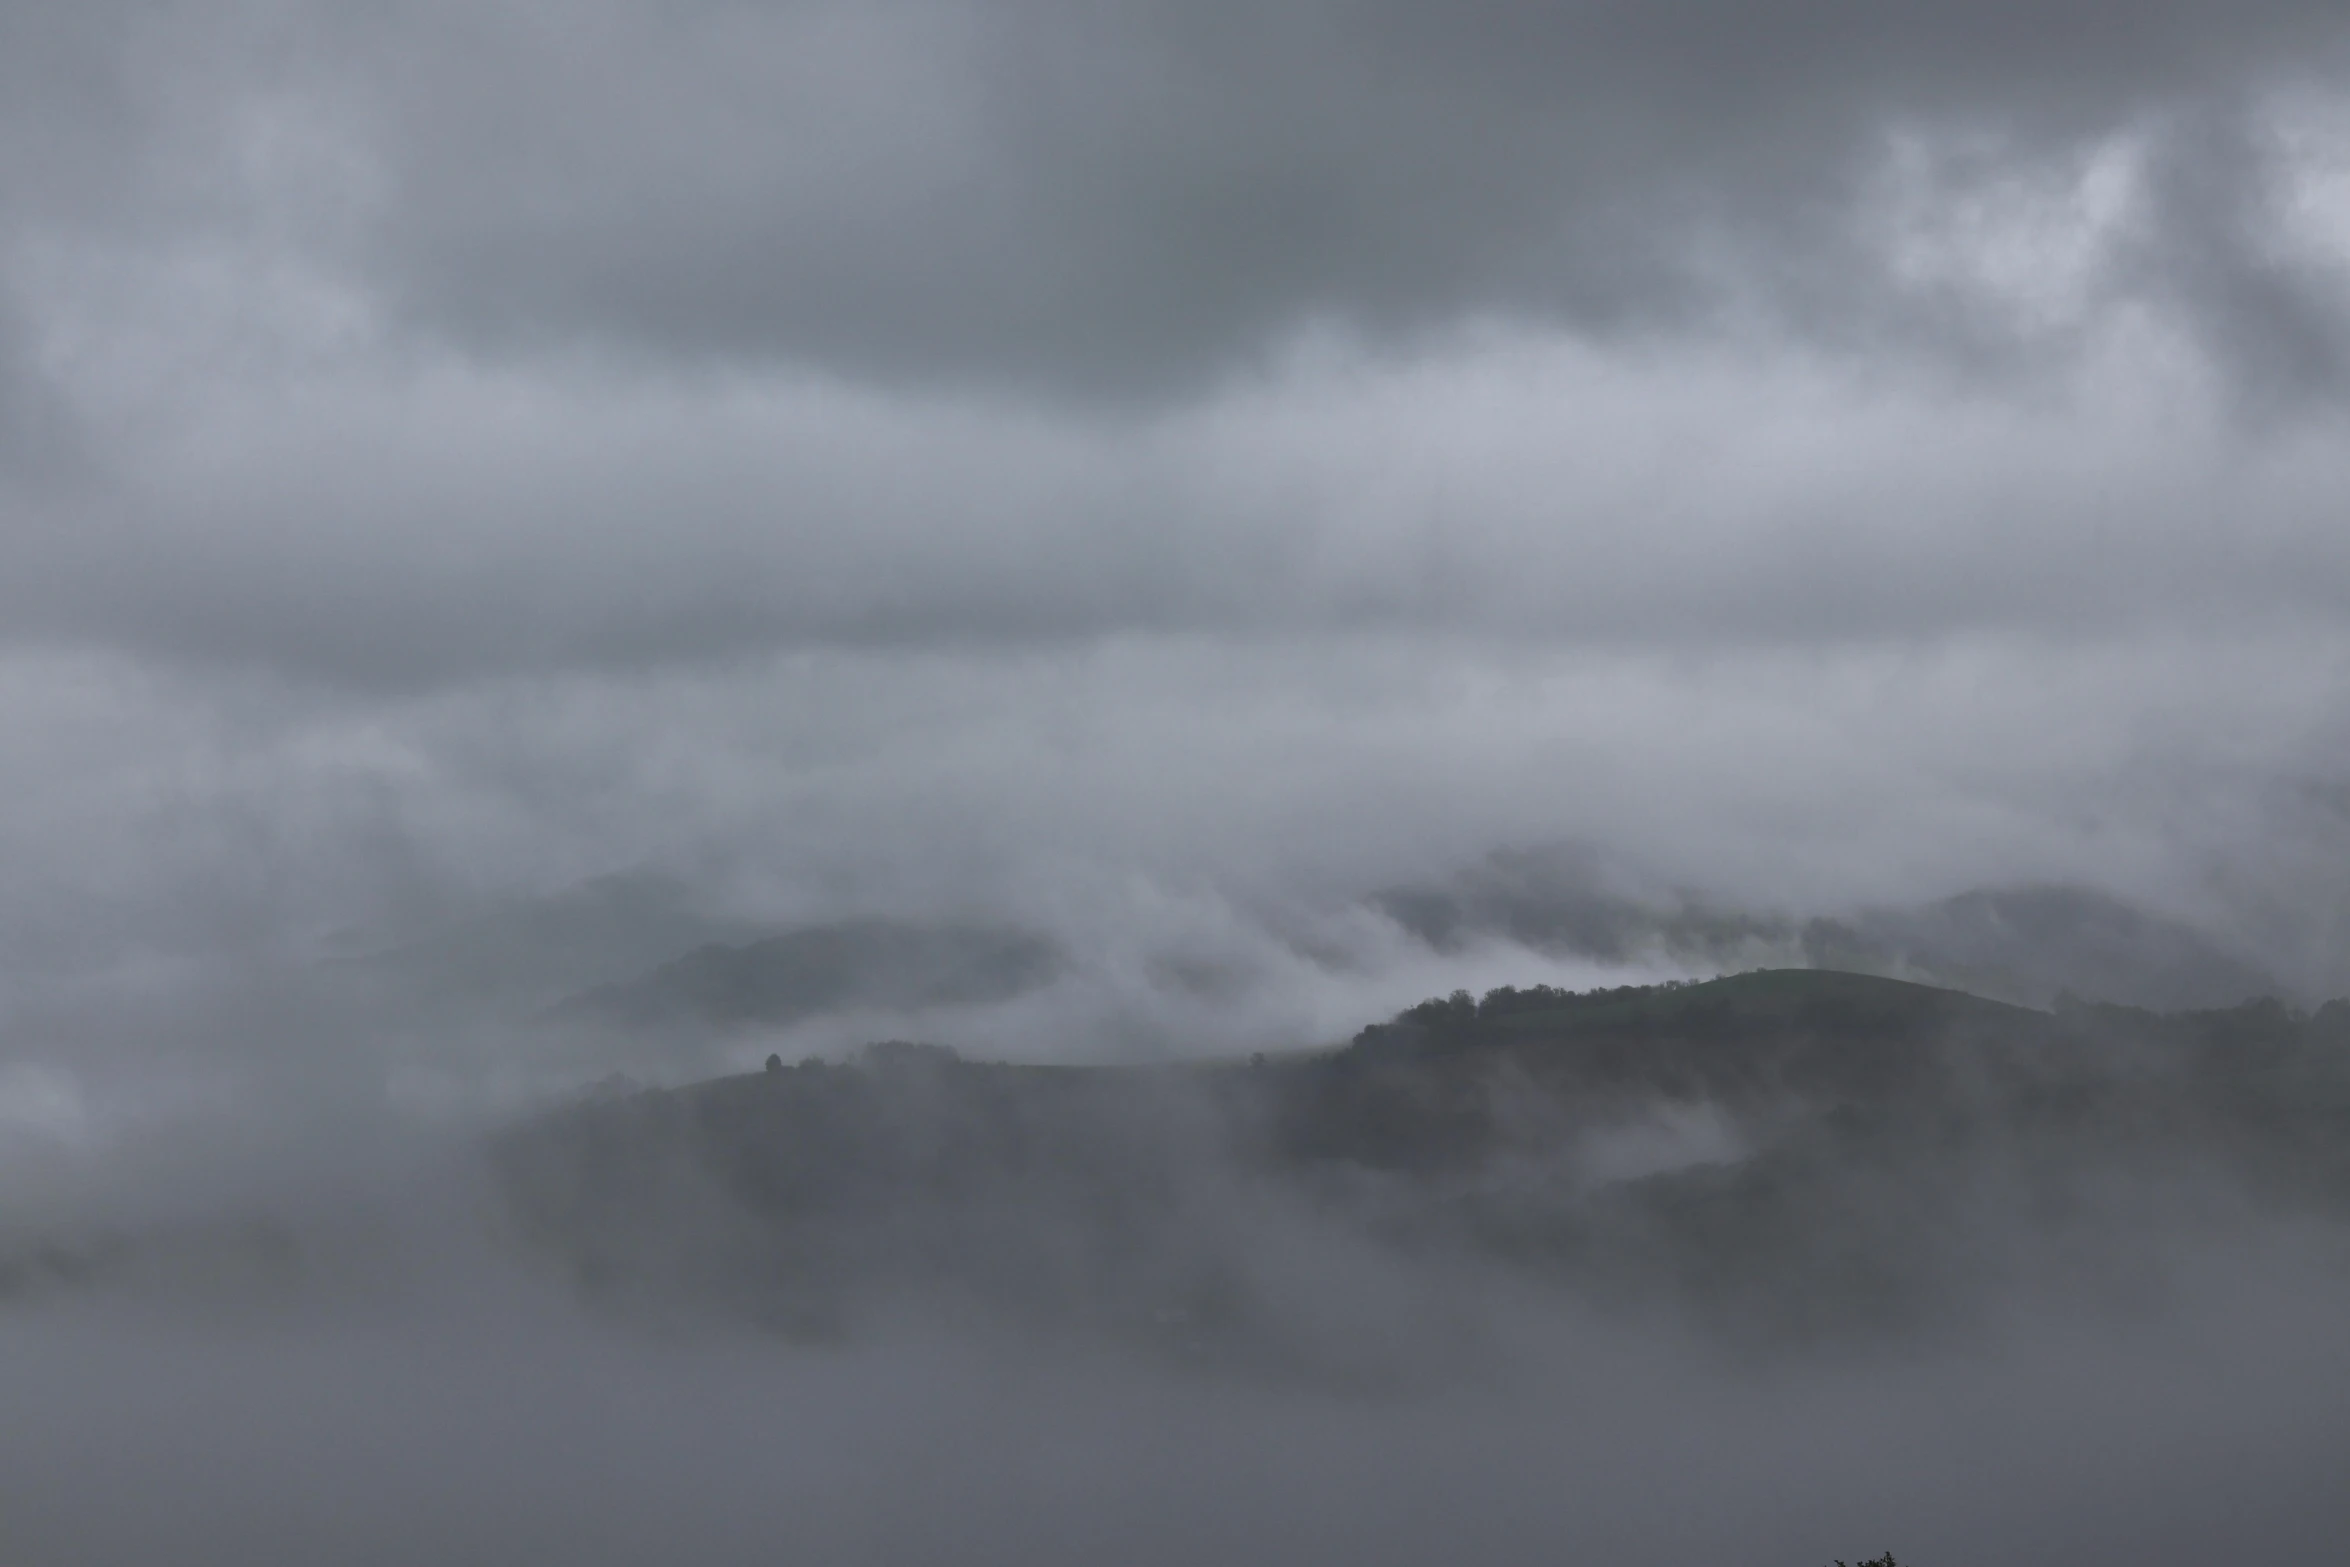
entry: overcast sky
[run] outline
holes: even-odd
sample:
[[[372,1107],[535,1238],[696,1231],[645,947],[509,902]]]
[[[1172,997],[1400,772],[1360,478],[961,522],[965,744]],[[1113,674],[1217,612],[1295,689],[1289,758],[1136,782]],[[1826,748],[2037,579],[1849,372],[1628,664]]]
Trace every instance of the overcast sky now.
[[[59,995],[162,995],[225,958],[622,869],[671,869],[772,917],[999,907],[1094,940],[1111,965],[1168,942],[1213,948],[1507,846],[1576,840],[1737,899],[1814,909],[2026,880],[2088,881],[2231,931],[2312,991],[2342,987],[2350,840],[2350,21],[2336,2],[1837,1],[1401,5],[1387,0],[853,1],[0,2],[0,930],[8,1058],[58,1062],[86,1044]],[[215,1042],[293,1026],[250,997]],[[1336,1027],[1345,1007],[1321,994],[1284,1015]]]

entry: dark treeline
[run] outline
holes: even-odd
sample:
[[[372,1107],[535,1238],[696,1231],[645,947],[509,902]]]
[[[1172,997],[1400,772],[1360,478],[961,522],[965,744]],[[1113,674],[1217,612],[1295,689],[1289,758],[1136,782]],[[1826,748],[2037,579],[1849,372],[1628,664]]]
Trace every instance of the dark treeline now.
[[[2350,1221],[2350,1009],[2334,1003],[2308,1017],[2272,1002],[2177,1015],[2073,1003],[2047,1013],[1866,975],[1787,971],[1577,994],[1539,987],[1424,1002],[1339,1050],[1190,1068],[1049,1068],[966,1062],[939,1048],[881,1047],[848,1064],[813,1063],[676,1090],[612,1094],[513,1129],[495,1160],[523,1236],[591,1298],[640,1307],[681,1292],[792,1332],[848,1332],[867,1308],[903,1298],[1026,1315],[1191,1352],[1312,1360],[1311,1318],[1266,1281],[1269,1227],[1424,1265],[1431,1259],[1548,1282],[1582,1300],[1677,1313],[1742,1343],[1787,1345],[1950,1327],[2046,1258],[2145,1260],[2181,1228],[2247,1210],[2335,1225]]]
[[[1684,987],[1685,981],[1666,981],[1659,985],[1598,988],[1582,992],[1544,985],[1522,988],[1505,986],[1490,990],[1480,999],[1465,990],[1456,990],[1446,997],[1432,998],[1401,1011],[1394,1021],[1433,1028],[1446,1028],[1522,1014],[1560,1011],[1578,1005],[1587,1007],[1634,1001]]]

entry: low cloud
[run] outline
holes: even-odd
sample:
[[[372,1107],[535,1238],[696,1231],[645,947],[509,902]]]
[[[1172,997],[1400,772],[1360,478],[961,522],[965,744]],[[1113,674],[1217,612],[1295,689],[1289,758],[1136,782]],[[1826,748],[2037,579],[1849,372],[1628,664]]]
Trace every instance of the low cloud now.
[[[1776,1373],[1723,1367],[1660,1324],[1597,1320],[1471,1287],[1503,1370],[1370,1398],[1178,1377],[918,1319],[887,1341],[817,1354],[694,1323],[657,1342],[580,1311],[499,1259],[447,1171],[480,1121],[620,1073],[655,1083],[911,1038],[1031,1063],[1168,1063],[1318,1047],[1455,986],[1646,983],[1747,960],[1649,935],[1584,950],[1501,920],[1435,940],[1395,900],[1556,852],[1646,908],[1731,912],[1763,961],[1816,916],[1949,939],[1953,895],[2032,888],[2309,1006],[2350,989],[2350,638],[2339,409],[2350,350],[2350,36],[2334,3],[2037,4],[1398,6],[1379,0],[681,3],[0,3],[0,1172],[70,1243],[6,1236],[12,1283],[110,1275],[143,1224],[198,1226],[159,1266],[201,1304],[157,1313],[138,1293],[0,1311],[0,1515],[35,1557],[750,1558],[785,1540],[828,1560],[1655,1559],[2184,1560],[2315,1551],[2338,1536],[2332,1245],[2299,1230],[2181,1240],[2175,1293],[2138,1318],[2033,1286],[1999,1342]],[[544,1009],[716,944],[890,925],[1025,931],[1058,960],[1034,985],[912,997],[875,988],[761,1028],[566,1034]],[[1317,1242],[1269,1246],[1320,1321],[1375,1346],[1433,1283]],[[272,1296],[285,1233],[246,1217],[293,1192],[350,1219],[333,1290]],[[1687,1106],[1623,1130],[1618,1163],[1734,1156],[1750,1146]]]

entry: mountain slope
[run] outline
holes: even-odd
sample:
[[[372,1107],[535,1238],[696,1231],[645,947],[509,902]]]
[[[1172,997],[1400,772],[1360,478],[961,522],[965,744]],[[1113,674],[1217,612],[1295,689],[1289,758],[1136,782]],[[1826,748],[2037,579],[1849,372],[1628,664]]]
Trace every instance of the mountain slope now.
[[[1047,940],[1025,931],[982,925],[928,925],[868,920],[808,927],[740,945],[707,944],[636,978],[583,991],[549,1010],[551,1020],[645,1028],[688,1023],[724,1028],[786,1025],[825,1013],[858,1008],[914,1009],[1004,1001],[1048,982],[1058,968],[1059,954]]]
[[[1918,979],[2041,1007],[2068,991],[2084,999],[2167,1010],[2229,1006],[2282,989],[2276,977],[2208,933],[2083,886],[2033,885],[1980,889],[1924,904],[1860,909],[1808,919],[1630,883],[1595,854],[1558,851],[1497,854],[1442,884],[1389,890],[1372,901],[1410,935],[1439,951],[1456,951],[1481,940],[1506,940],[1537,951],[1619,964],[1660,958],[1701,967],[1743,968],[1773,962]]]
[[[1293,1288],[1296,1257],[1358,1253],[1436,1281],[1518,1273],[1587,1300],[1692,1315],[1739,1342],[1780,1344],[1854,1331],[1907,1332],[1966,1317],[2004,1275],[2140,1255],[2206,1210],[2188,1188],[2350,1229],[2350,1007],[2302,1018],[2273,1003],[2177,1016],[2082,1005],[2053,1015],[1882,977],[1784,970],[1701,984],[1583,993],[1506,990],[1423,1003],[1336,1052],[1185,1069],[1046,1068],[974,1063],[911,1047],[579,1106],[514,1128],[494,1161],[523,1233],[592,1297],[639,1307],[681,1296],[794,1331],[844,1331],[891,1300],[1011,1316],[1163,1347],[1306,1366],[1320,1353],[1316,1322],[1343,1305]],[[1652,1145],[1627,1166],[1625,1139]]]

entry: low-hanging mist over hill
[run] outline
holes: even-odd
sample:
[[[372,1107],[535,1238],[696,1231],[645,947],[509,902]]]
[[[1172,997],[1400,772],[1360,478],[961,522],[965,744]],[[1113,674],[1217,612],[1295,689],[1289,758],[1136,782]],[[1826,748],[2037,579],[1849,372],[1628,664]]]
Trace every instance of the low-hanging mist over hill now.
[[[28,1418],[0,1433],[0,1499],[32,1558],[139,1560],[195,1540],[222,1561],[325,1548],[338,1559],[765,1560],[776,1544],[867,1560],[1415,1561],[1463,1548],[1484,1559],[1823,1561],[1897,1546],[1905,1562],[2013,1560],[2060,1536],[2083,1562],[2196,1562],[2244,1546],[2306,1552],[2348,1528],[2333,1485],[2350,1377],[2335,1326],[2350,1294],[2350,1036],[2342,1006],[2278,984],[2228,936],[2087,887],[2022,884],[1902,904],[1701,894],[1586,851],[1496,854],[1415,886],[1161,908],[1013,899],[819,918],[683,875],[609,875],[536,895],[414,900],[402,917],[274,952],[218,994],[163,976],[183,1040],[262,1019],[273,1033],[217,1055],[239,1075],[138,1071],[1,1078],[10,1201],[0,1222],[0,1390]],[[73,1454],[104,1446],[139,1507],[103,1506]],[[338,1077],[291,1053],[305,1037],[349,1042]],[[258,997],[302,997],[307,1037]],[[189,1410],[241,1433],[207,1448]]]
[[[241,1511],[259,1465],[352,1495],[371,1524],[356,1560],[396,1560],[470,1516],[463,1539],[615,1563],[655,1544],[736,1561],[736,1541],[861,1542],[880,1559],[939,1559],[950,1539],[1048,1562],[1148,1522],[1135,1559],[1174,1562],[1287,1537],[1288,1560],[1409,1560],[1446,1540],[1572,1542],[1635,1563],[1739,1552],[1806,1561],[1855,1532],[1898,1533],[1920,1560],[2011,1559],[2058,1529],[2089,1562],[2181,1561],[2212,1549],[2321,1550],[2346,1517],[2330,1477],[2349,1431],[2338,1315],[2350,1292],[2350,1002],[2302,1013],[2273,1000],[2180,1014],[2069,1000],[2051,1013],[1874,975],[1775,969],[1695,984],[1463,992],[1412,1006],[1340,1046],[1146,1067],[1010,1065],[903,1041],[668,1089],[608,1082],[580,1098],[374,1155],[299,1153],[303,1192],[256,1154],[243,1184],[19,1212],[0,1256],[0,1387],[62,1431],[87,1431],[76,1377],[136,1424],[113,1475],[142,1499],[87,1533],[88,1491],[26,1489],[58,1449],[9,1435],[11,1523],[33,1545],[96,1537],[129,1551],[192,1535],[271,1553],[346,1534],[307,1490],[259,1514]],[[302,1448],[326,1401],[360,1400],[429,1511],[397,1515],[331,1474],[358,1454]],[[239,1438],[185,1477],[158,1465],[195,1399]],[[1311,1500],[1400,1463],[1413,1475],[1413,1511],[1366,1499],[1332,1514]],[[875,1474],[887,1504],[827,1494],[849,1472]],[[2231,1474],[2227,1506],[2194,1488],[2210,1472]],[[1931,1478],[1888,1487],[1895,1457]],[[932,1449],[942,1419],[970,1448]],[[1479,1464],[1434,1457],[1466,1438]]]
[[[1911,978],[2045,1009],[2062,997],[2170,1010],[2223,1007],[2270,994],[2316,1004],[2223,938],[2088,886],[1986,888],[1910,905],[1831,905],[1804,914],[1661,885],[1585,849],[1499,852],[1428,886],[1328,898],[1320,909],[1230,909],[1222,931],[1121,929],[1044,905],[993,918],[862,917],[788,924],[723,904],[681,877],[625,875],[372,935],[348,931],[320,971],[358,1007],[395,1015],[421,1001],[439,1024],[522,1025],[557,1037],[544,1059],[557,1069],[567,1049],[608,1069],[692,1071],[765,1053],[760,1038],[793,1052],[841,1049],[890,1026],[982,1034],[996,1048],[1028,1058],[1050,1058],[1039,1032],[1132,1029],[1161,1057],[1280,1045],[1317,1026],[1294,1011],[1294,996],[1314,985],[1328,991],[1327,1011],[1359,1018],[1369,996],[1551,963],[1569,984],[1791,965]]]
[[[1540,951],[1618,963],[1659,958],[1717,971],[1764,958],[1943,983],[2042,1007],[2061,995],[2158,1009],[2219,1008],[2289,988],[2250,956],[2190,923],[2154,914],[2092,887],[2045,885],[1977,889],[1923,904],[1855,908],[1803,916],[1754,910],[1688,891],[1640,890],[1588,850],[1501,853],[1437,886],[1383,892],[1377,904],[1414,935],[1441,949],[1457,950],[1479,939],[1504,939]]]
[[[545,1014],[548,1021],[644,1028],[700,1024],[714,1028],[785,1027],[810,1017],[863,1007],[914,1010],[982,1005],[1009,1000],[1045,984],[1061,962],[1053,944],[1028,932],[981,926],[934,926],[870,920],[803,929],[736,946],[702,945],[638,978],[602,985],[563,1000]]]
[[[1365,1248],[1401,1272],[1489,1268],[1542,1281],[1571,1299],[1688,1318],[1742,1346],[1835,1353],[1969,1327],[2038,1291],[2092,1290],[2102,1269],[2163,1266],[2167,1248],[2241,1213],[2317,1225],[2350,1242],[2350,1002],[2301,1016],[2272,1000],[2182,1015],[2073,1002],[2053,1015],[1869,975],[1770,970],[1721,981],[1574,994],[1541,987],[1423,1003],[1335,1051],[1156,1069],[1013,1066],[964,1061],[943,1046],[871,1045],[853,1064],[804,1063],[673,1091],[615,1092],[507,1133],[494,1157],[528,1234],[594,1299],[718,1306],[790,1332],[842,1332],[888,1305],[986,1311],[1215,1360],[1379,1378],[1383,1357],[1331,1336],[1267,1283],[1254,1222]]]
[[[0,0],[0,1567],[1094,1567],[2173,1567],[2338,1560],[2350,1535],[2350,1250],[2343,1001],[2350,984],[2350,36],[2343,0],[1561,0],[1545,5],[1386,0]]]

